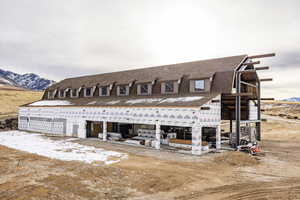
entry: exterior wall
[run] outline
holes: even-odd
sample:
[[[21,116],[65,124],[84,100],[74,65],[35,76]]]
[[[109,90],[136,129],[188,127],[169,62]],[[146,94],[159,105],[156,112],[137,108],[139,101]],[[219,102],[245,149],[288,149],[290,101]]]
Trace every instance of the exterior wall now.
[[[124,123],[158,125],[180,126],[185,127],[192,127],[197,130],[202,127],[216,127],[220,125],[221,119],[221,108],[220,101],[213,103],[211,101],[202,106],[209,107],[211,108],[208,110],[201,110],[201,108],[188,108],[182,107],[178,108],[158,107],[21,107],[19,111],[19,129],[22,130],[36,131],[41,132],[64,136],[71,136],[85,138],[86,136],[86,121],[99,121]],[[192,147],[197,154],[199,154],[199,131],[192,133],[193,142],[192,143]],[[220,95],[218,97],[214,99],[220,99]]]
[[[257,106],[255,105],[253,101],[249,101],[249,120],[255,120],[259,119],[257,118],[258,112]]]
[[[40,109],[39,110],[35,110],[29,109],[31,110],[20,109],[19,114],[20,115],[19,120],[18,127],[20,130],[24,130],[41,132],[50,134],[55,135],[59,135],[63,136],[66,134],[67,128],[67,120],[64,118],[59,118],[61,117],[55,115],[56,112],[54,111],[49,115],[47,116],[40,114],[44,111]],[[49,110],[47,113],[50,114]]]

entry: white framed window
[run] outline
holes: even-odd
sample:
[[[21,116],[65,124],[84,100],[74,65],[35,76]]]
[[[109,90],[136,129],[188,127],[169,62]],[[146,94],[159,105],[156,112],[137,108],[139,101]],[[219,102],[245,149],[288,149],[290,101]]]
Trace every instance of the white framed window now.
[[[117,95],[120,96],[128,96],[129,94],[129,86],[127,85],[121,85],[117,87]]]
[[[78,97],[78,90],[79,89],[75,88],[71,90],[71,96],[72,98],[77,97]]]
[[[147,83],[143,84],[138,84],[137,91],[138,95],[150,95],[152,91],[152,85],[150,83]]]
[[[103,86],[99,88],[99,95],[102,96],[109,96],[109,87],[107,86]]]
[[[195,91],[204,91],[205,89],[205,80],[196,80],[195,79],[194,84]]]
[[[87,97],[91,97],[92,95],[92,91],[93,91],[91,87],[86,87],[88,88],[85,88],[84,92],[84,96]]]
[[[168,93],[173,93],[174,91],[174,82],[172,81],[167,81],[169,82],[165,82],[165,92]]]
[[[59,96],[60,98],[64,98],[65,96],[65,91],[66,90],[63,89],[59,90]]]
[[[48,91],[48,99],[52,99],[53,97],[54,92],[52,91]]]

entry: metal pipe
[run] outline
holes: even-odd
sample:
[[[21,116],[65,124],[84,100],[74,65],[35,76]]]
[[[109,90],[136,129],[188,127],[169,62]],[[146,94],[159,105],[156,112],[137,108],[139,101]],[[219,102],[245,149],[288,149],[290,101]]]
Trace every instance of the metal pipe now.
[[[249,86],[254,87],[256,88],[257,86],[253,84],[242,81],[241,82],[241,83]]]
[[[257,118],[258,122],[256,122],[257,134],[257,140],[260,141],[261,141],[261,121],[260,123],[261,117],[261,89],[260,82],[258,79],[257,86]]]
[[[240,104],[241,100],[241,96],[240,95],[237,95],[236,98],[236,108],[235,113],[236,117],[235,121],[236,119],[236,146],[239,146],[240,144],[240,117],[241,117],[240,113],[241,109],[240,110],[241,102]],[[241,73],[238,71],[236,74],[236,93],[238,93],[239,94],[241,91],[240,85]]]

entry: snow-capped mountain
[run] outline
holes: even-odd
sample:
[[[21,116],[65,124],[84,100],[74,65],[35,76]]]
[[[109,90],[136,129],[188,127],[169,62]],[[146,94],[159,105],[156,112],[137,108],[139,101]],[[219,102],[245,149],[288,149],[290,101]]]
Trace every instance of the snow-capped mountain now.
[[[293,97],[291,98],[283,99],[283,101],[296,102],[300,102],[300,97]]]
[[[0,75],[0,84],[7,85],[16,86],[17,85],[14,81],[7,78],[1,77]]]
[[[0,84],[10,85],[24,88],[32,90],[43,90],[45,89],[54,83],[54,82],[55,81],[42,78],[39,76],[35,74],[31,73],[23,74],[19,74],[9,71],[7,71],[0,69]]]

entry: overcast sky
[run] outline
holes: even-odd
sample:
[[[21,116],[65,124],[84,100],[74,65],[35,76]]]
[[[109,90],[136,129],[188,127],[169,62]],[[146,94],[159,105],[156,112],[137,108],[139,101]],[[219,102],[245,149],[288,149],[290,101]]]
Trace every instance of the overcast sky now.
[[[262,65],[271,65],[272,71],[259,73],[263,77],[273,77],[274,81],[270,83],[263,83],[264,96],[280,98],[300,96],[300,0],[208,0],[204,1],[200,0],[100,0],[0,0],[0,68],[20,73],[36,73],[44,77],[58,81],[68,77],[122,70],[148,66],[152,66],[226,56],[245,54],[252,55],[275,52],[278,56],[270,58],[263,59]]]

